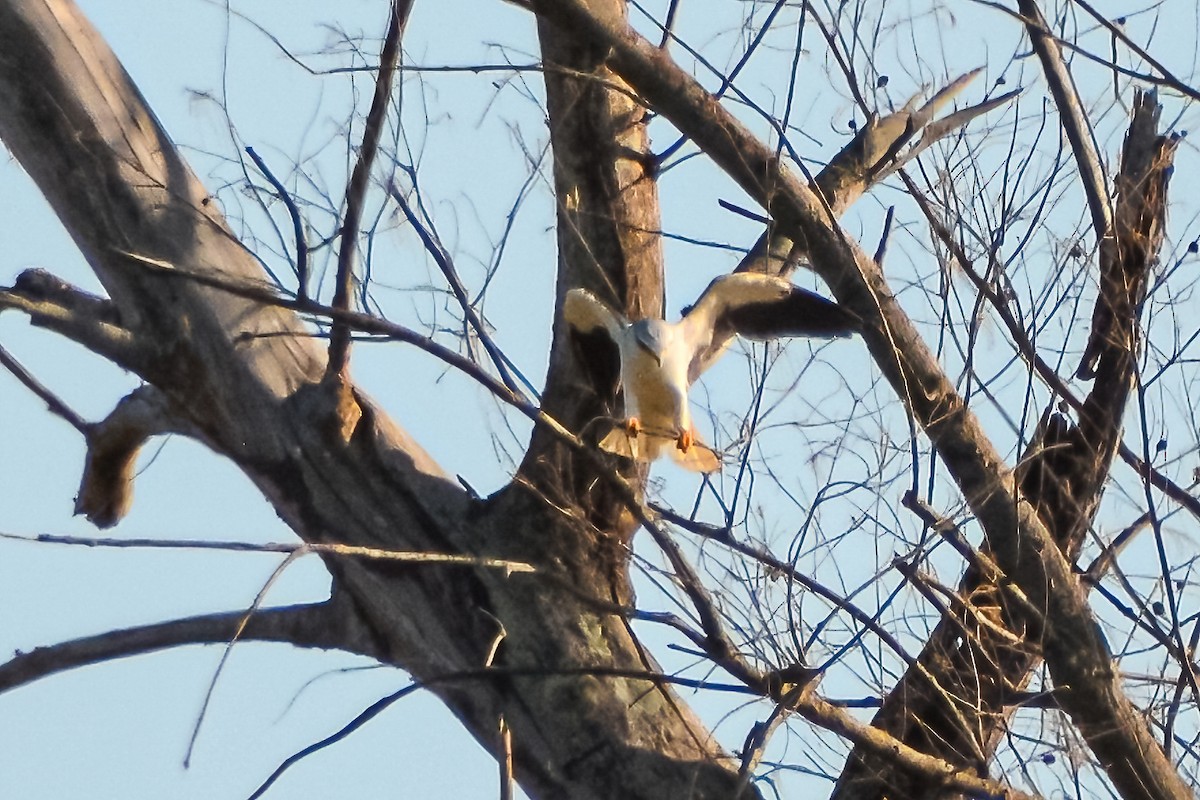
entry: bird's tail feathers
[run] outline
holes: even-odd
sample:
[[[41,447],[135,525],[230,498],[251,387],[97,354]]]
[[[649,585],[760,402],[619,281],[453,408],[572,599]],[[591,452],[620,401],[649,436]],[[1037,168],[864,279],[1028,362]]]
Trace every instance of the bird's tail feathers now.
[[[599,442],[600,449],[628,458],[634,459],[638,458],[637,447],[637,440],[629,435],[623,426],[617,425]]]
[[[694,442],[686,452],[680,450],[674,441],[670,439],[668,451],[671,457],[680,467],[693,472],[708,473],[719,471],[721,467],[720,457],[713,449],[698,441]]]
[[[630,436],[625,427],[617,425],[600,442],[600,449],[629,458],[652,462],[661,456],[668,455],[681,467],[689,471],[707,473],[718,471],[721,465],[720,459],[715,450],[696,440],[686,452],[678,448],[676,438],[642,431],[637,436]]]

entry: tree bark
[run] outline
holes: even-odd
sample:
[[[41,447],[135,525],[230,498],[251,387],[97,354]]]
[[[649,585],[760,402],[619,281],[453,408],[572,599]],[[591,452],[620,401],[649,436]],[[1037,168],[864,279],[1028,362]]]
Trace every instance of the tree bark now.
[[[0,0],[0,137],[39,186],[105,286],[110,302],[26,274],[0,301],[138,374],[158,390],[163,419],[237,463],[304,541],[506,559],[534,565],[532,576],[479,568],[416,566],[326,555],[334,592],[315,632],[287,616],[302,644],[347,647],[404,668],[440,697],[487,750],[499,754],[502,729],[511,730],[516,777],[532,796],[546,798],[725,798],[754,796],[711,735],[662,680],[629,627],[628,547],[641,512],[634,502],[646,473],[602,454],[582,454],[542,420],[515,483],[485,501],[470,496],[354,386],[322,382],[326,358],[294,313],[220,286],[221,282],[272,290],[108,49],[68,0]],[[753,268],[780,269],[798,242],[840,301],[862,316],[870,354],[937,449],[987,535],[973,572],[1010,627],[1040,645],[1067,711],[1124,797],[1183,797],[1189,794],[1125,695],[1072,568],[1071,540],[1093,512],[1119,433],[1121,398],[1080,417],[1103,441],[1065,432],[1075,457],[1064,467],[1048,456],[1015,475],[995,450],[895,299],[878,267],[836,224],[836,215],[870,184],[861,168],[806,186],[662,51],[631,32],[618,0],[534,0],[544,56],[558,207],[558,306],[568,288],[584,285],[636,318],[662,312],[662,269],[656,189],[646,140],[643,99],[688,135],[768,210],[777,223]],[[614,374],[600,375],[581,362],[558,322],[542,408],[588,443],[604,435],[594,422],[620,414]],[[1106,271],[1100,359],[1126,396],[1144,271],[1162,231],[1154,222]],[[896,741],[871,737],[875,761],[857,760],[890,791],[939,793],[943,786],[979,787],[958,765],[984,773],[994,728],[943,744],[909,737],[939,758],[903,753],[926,778],[896,777]],[[952,706],[964,664],[934,656],[930,720]],[[1026,674],[1039,653],[992,650],[997,709],[1003,705],[1005,679]],[[869,740],[823,699],[794,699],[799,713],[839,734]],[[44,654],[0,668],[0,676],[54,670]],[[198,636],[217,637],[230,620],[205,621]],[[87,659],[110,643],[84,642],[73,657]],[[887,727],[910,735],[912,719],[901,713]],[[101,521],[118,507],[90,497]],[[1060,520],[1055,491],[1076,503]],[[171,640],[156,628],[137,647]],[[137,436],[114,450],[127,461]],[[952,736],[962,732],[961,721],[947,715]],[[263,637],[287,636],[264,624]]]
[[[509,491],[490,501],[473,501],[410,437],[353,387],[348,395],[361,417],[347,431],[346,395],[334,395],[319,383],[325,359],[295,315],[183,277],[184,273],[267,286],[261,268],[230,232],[215,204],[181,158],[114,55],[68,0],[0,2],[0,137],[41,189],[105,286],[120,324],[101,329],[44,300],[33,319],[113,357],[154,385],[207,446],[235,461],[303,540],[384,548],[509,557],[537,565],[538,574],[505,576],[495,570],[387,565],[359,559],[326,558],[337,596],[360,617],[382,657],[423,681],[461,672],[475,678],[430,685],[486,749],[498,752],[500,716],[512,732],[517,778],[532,796],[547,798],[727,798],[733,796],[737,778],[705,729],[662,682],[627,677],[629,670],[653,669],[613,602],[614,558],[592,559],[595,551],[620,552],[622,536],[586,525],[533,491]],[[145,259],[173,267],[174,277],[146,268]],[[635,293],[652,298],[658,291],[651,281]]]
[[[804,246],[818,272],[840,302],[864,319],[863,337],[877,365],[928,436],[982,528],[989,551],[988,568],[996,579],[1003,575],[1006,604],[1015,611],[1022,635],[1041,644],[1062,707],[1080,730],[1119,793],[1128,798],[1187,797],[1191,794],[1121,686],[1110,652],[1069,563],[1035,509],[1020,492],[1015,477],[954,388],[888,286],[879,266],[841,229],[812,190],[788,172],[776,156],[695,81],[632,29],[593,16],[578,1],[536,2],[538,12],[579,36],[606,43],[611,48],[610,65],[650,103],[688,136],[776,219],[785,235]]]
[[[1069,562],[1075,564],[1100,503],[1121,435],[1141,342],[1139,326],[1140,309],[1165,229],[1166,193],[1176,142],[1157,133],[1160,110],[1153,92],[1136,98],[1117,183],[1114,245],[1100,248],[1101,293],[1096,304],[1112,311],[1095,315],[1107,329],[1091,334],[1104,345],[1098,352],[1094,387],[1079,411],[1077,425],[1049,404],[1038,432],[1020,460],[1018,475],[1021,491],[1034,507]],[[890,693],[873,723],[915,748],[984,774],[1014,711],[1013,693],[1022,689],[1041,660],[1040,647],[1022,635],[999,587],[973,568],[964,577],[958,592],[966,609],[994,609],[1003,632],[974,622],[967,610],[942,618],[914,665]],[[890,769],[877,757],[859,748],[850,755],[834,795],[838,798],[934,797],[938,789],[923,776]],[[923,671],[937,675],[939,687],[931,686]]]

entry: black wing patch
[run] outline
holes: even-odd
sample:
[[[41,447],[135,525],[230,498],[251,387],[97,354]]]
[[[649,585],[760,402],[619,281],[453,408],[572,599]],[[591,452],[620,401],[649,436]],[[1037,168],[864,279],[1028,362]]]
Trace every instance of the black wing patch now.
[[[719,332],[736,333],[752,339],[765,340],[786,336],[801,336],[826,338],[845,337],[861,331],[862,323],[857,315],[840,305],[817,294],[794,286],[789,295],[778,301],[772,302],[742,304],[729,308],[716,322],[715,329]]]
[[[602,328],[596,328],[589,332],[584,333],[576,329],[570,329],[570,338],[575,345],[574,350],[576,358],[587,381],[609,408],[614,407],[621,375],[619,348]]]

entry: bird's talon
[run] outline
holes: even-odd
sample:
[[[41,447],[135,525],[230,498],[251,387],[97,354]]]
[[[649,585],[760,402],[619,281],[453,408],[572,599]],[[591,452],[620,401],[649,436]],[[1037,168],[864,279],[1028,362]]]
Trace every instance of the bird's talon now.
[[[676,443],[679,450],[686,453],[695,442],[695,434],[690,430],[685,430],[680,433]]]
[[[633,437],[637,437],[640,432],[641,426],[640,422],[637,417],[632,417],[627,420],[625,425],[628,436]]]

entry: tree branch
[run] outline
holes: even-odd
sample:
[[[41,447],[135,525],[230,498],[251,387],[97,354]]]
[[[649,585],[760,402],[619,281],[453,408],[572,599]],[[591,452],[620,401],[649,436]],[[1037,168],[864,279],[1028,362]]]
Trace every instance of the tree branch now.
[[[521,397],[523,393],[508,369],[505,357],[493,340],[484,322],[474,308],[451,259],[435,233],[426,228],[397,187],[393,184],[388,187],[389,194],[399,206],[402,212],[443,274],[468,322],[478,337],[505,386],[515,395]]]
[[[292,223],[296,252],[297,296],[302,301],[308,299],[309,248],[305,239],[304,222],[299,210],[291,195],[253,148],[248,146],[245,151],[263,176],[269,181],[287,210]]]
[[[52,392],[26,370],[22,364],[5,349],[0,345],[0,365],[6,369],[23,385],[46,404],[48,410],[54,415],[64,420],[80,433],[86,435],[89,429],[89,424],[72,409],[60,398]]]
[[[384,42],[371,106],[367,116],[357,161],[348,184],[345,197],[345,214],[340,233],[340,244],[334,297],[331,304],[334,308],[348,310],[353,291],[354,269],[357,255],[359,229],[371,170],[378,148],[391,95],[392,82],[400,55],[400,41],[414,0],[393,0],[390,7],[389,26]],[[349,357],[350,329],[335,322],[331,329],[326,379],[338,377],[345,381]]]
[[[1035,608],[1044,609],[1045,617],[1024,619],[1032,635],[1043,639],[1047,662],[1057,686],[1069,686],[1061,705],[1079,726],[1118,790],[1128,797],[1187,797],[1191,796],[1120,684],[1107,644],[1099,634],[1074,572],[1032,507],[1019,494],[1010,470],[948,379],[891,292],[875,262],[840,229],[811,189],[784,170],[772,152],[657,48],[624,25],[595,17],[578,0],[541,1],[534,4],[537,12],[566,30],[610,48],[610,63],[647,101],[697,144],[809,250],[815,267],[839,300],[864,320],[863,336],[877,364],[928,435],[982,526],[999,567]]]
[[[10,690],[66,670],[181,646],[199,644],[222,644],[231,640],[245,616],[244,610],[198,616],[113,631],[38,648],[26,653],[19,653],[0,667],[0,692]],[[251,616],[239,639],[292,644],[298,647],[340,650],[379,659],[384,655],[363,632],[362,623],[353,616],[346,605],[325,601],[320,603],[263,609]]]
[[[935,120],[934,116],[965,88],[980,73],[978,69],[961,76],[939,91],[919,109],[915,106],[920,94],[911,98],[903,109],[882,118],[873,116],[812,180],[812,187],[826,203],[831,214],[837,218],[874,186],[896,172],[938,141],[961,129],[978,117],[1007,103],[1022,91],[1017,89]],[[787,275],[804,253],[779,225],[771,222],[734,271],[756,271]],[[905,151],[904,146],[918,135],[920,139]]]
[[[1113,219],[1113,214],[1107,180],[1095,146],[1090,125],[1082,109],[1078,93],[1055,37],[1049,32],[1049,28],[1036,0],[1018,0],[1018,6],[1033,47],[1041,63],[1049,88],[1059,112],[1060,119],[1075,158],[1092,218],[1093,229],[1098,243],[1110,235]]]
[[[28,316],[31,324],[58,333],[122,367],[135,371],[144,370],[149,355],[133,332],[121,324],[116,304],[77,288],[42,269],[30,269],[22,272],[10,288],[0,290],[0,311],[8,309],[20,311]]]

